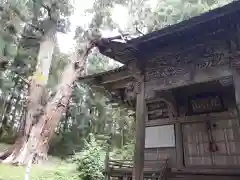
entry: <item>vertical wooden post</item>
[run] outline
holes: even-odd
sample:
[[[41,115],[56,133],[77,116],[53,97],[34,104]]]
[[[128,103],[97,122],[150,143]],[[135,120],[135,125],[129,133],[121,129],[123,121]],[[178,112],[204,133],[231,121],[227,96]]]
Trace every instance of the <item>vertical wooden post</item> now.
[[[240,104],[240,28],[238,24],[236,27],[236,36],[232,39],[230,39],[229,48],[230,55],[232,56],[231,65],[232,70],[233,82],[235,90],[235,95],[236,105],[239,112]]]
[[[135,141],[134,160],[133,175],[132,180],[143,180],[144,178],[144,158],[145,138],[145,110],[145,95],[144,97],[145,91],[145,86],[143,78],[142,78],[140,82],[140,84],[139,91],[137,95],[136,110],[136,128]]]
[[[177,162],[177,168],[179,169],[183,168],[183,141],[182,130],[181,125],[179,122],[175,124],[175,131],[176,146],[177,160],[176,158]]]
[[[110,156],[110,152],[111,140],[112,136],[111,134],[110,139],[107,140],[107,150],[105,158],[105,170],[104,168],[105,174],[105,180],[110,180],[110,173],[109,168],[110,170],[109,166]]]
[[[108,148],[105,158],[105,166],[104,170],[105,176],[105,180],[110,180],[109,164],[109,148]]]
[[[234,85],[235,93],[235,94],[236,110],[238,119],[240,122],[240,69],[232,67],[233,84]]]
[[[239,106],[240,104],[240,70],[238,69],[233,68],[232,70],[233,80],[235,91],[235,95],[236,105]]]

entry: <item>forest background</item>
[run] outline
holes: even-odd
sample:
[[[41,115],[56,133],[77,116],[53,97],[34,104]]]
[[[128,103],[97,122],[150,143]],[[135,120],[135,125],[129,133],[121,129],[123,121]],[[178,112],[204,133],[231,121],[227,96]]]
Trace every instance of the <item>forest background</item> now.
[[[82,58],[80,51],[84,49],[85,44],[94,38],[115,36],[121,34],[129,34],[136,37],[188,19],[221,6],[228,4],[232,0],[166,0],[162,1],[154,0],[93,0],[84,2],[76,0],[0,0],[0,63],[1,67],[0,78],[0,153],[0,157],[2,164],[0,164],[0,180],[14,180],[23,179],[25,175],[25,165],[33,159],[30,147],[32,136],[40,138],[37,134],[43,111],[43,107],[50,107],[52,100],[57,98],[59,85],[64,84],[64,79],[62,73],[72,62]],[[132,159],[133,155],[135,122],[134,112],[121,107],[114,107],[108,103],[109,99],[102,94],[95,91],[86,85],[73,79],[74,85],[72,90],[68,89],[70,93],[69,97],[64,97],[67,103],[56,120],[44,129],[52,132],[46,135],[48,142],[40,147],[36,145],[38,152],[37,161],[35,161],[30,175],[32,180],[45,179],[51,180],[60,179],[103,179],[104,160],[107,152],[114,159]],[[82,64],[83,71],[76,76],[83,76],[97,73],[120,67],[120,64],[98,53],[95,48]],[[45,142],[46,138],[38,141]],[[74,72],[69,76],[74,77]]]

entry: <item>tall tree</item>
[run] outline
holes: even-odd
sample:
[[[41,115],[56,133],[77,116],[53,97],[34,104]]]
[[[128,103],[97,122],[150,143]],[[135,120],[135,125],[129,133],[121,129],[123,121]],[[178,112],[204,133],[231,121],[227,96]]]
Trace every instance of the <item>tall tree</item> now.
[[[46,145],[49,141],[53,135],[58,124],[62,116],[63,112],[65,112],[70,98],[71,97],[74,85],[79,77],[81,76],[84,71],[84,67],[86,66],[86,61],[87,57],[94,45],[93,43],[89,43],[85,48],[78,52],[76,59],[72,61],[69,65],[67,65],[62,75],[62,77],[57,89],[56,93],[52,100],[48,102],[45,108],[45,112],[40,118],[38,122],[32,127],[29,138],[27,142],[22,149],[20,154],[17,158],[17,162],[22,162],[20,163],[25,164],[32,160],[35,155],[39,157],[43,157],[46,152],[45,148],[47,147]],[[41,154],[44,153],[44,155]]]
[[[43,95],[49,73],[50,62],[55,44],[54,37],[60,21],[55,20],[59,18],[59,14],[67,7],[56,5],[54,0],[35,1],[27,1],[32,3],[32,15],[30,20],[26,21],[28,25],[23,29],[25,30],[17,44],[22,46],[18,48],[18,54],[14,62],[22,63],[19,69],[26,69],[25,74],[19,73],[26,79],[31,73],[33,75],[29,83],[30,87],[30,95],[28,99],[29,109],[27,124],[25,127],[25,136],[20,143],[17,148],[13,146],[10,152],[13,154],[6,159],[6,153],[4,157],[5,162],[14,162],[24,164],[32,157],[37,147],[39,147],[37,153],[39,157],[45,157],[48,150],[49,142],[56,129],[67,141],[67,135],[71,133],[71,137],[87,137],[81,134],[82,131],[91,132],[98,135],[111,131],[113,143],[113,147],[123,148],[127,144],[126,140],[133,137],[133,130],[129,131],[129,129],[133,129],[133,120],[128,124],[127,118],[121,118],[129,115],[113,109],[106,103],[106,98],[93,91],[87,86],[80,84],[72,92],[64,86],[75,80],[75,72],[69,70],[70,75],[68,80],[63,78],[65,83],[62,83],[65,90],[60,92],[55,87],[55,93],[48,103],[43,101]],[[76,36],[77,45],[75,50],[77,53],[85,42],[97,37],[101,37],[101,31],[105,29],[120,29],[117,24],[112,21],[111,16],[111,12],[115,5],[119,4],[127,8],[131,17],[128,21],[128,31],[132,34],[136,34],[147,33],[184,20],[226,3],[222,1],[217,2],[206,0],[184,0],[180,1],[167,0],[163,2],[159,2],[153,7],[149,5],[147,0],[140,1],[136,0],[116,0],[112,1],[106,0],[96,0],[93,4],[92,8],[87,10],[85,14],[93,16],[87,28],[80,27],[77,29]],[[84,69],[85,73],[95,73],[109,68],[109,66],[104,66],[110,61],[94,52],[88,59],[88,63],[84,60],[87,65]],[[50,82],[51,89],[56,82],[53,77],[59,75],[62,69],[55,64],[53,70]],[[69,93],[64,100],[70,99],[71,94],[76,95],[62,107],[59,98],[60,94],[67,91]],[[15,100],[11,100],[9,113],[16,113],[13,107],[16,106]],[[67,108],[68,110],[59,125],[61,114],[55,110],[62,110],[63,115]],[[36,138],[38,143],[31,149],[30,147],[34,138]],[[58,101],[61,108],[55,106]],[[39,63],[36,69],[37,59]],[[72,61],[79,59],[75,57]],[[31,67],[26,66],[33,63]],[[60,5],[64,0],[59,1]],[[59,12],[54,15],[54,11]],[[123,33],[127,29],[122,29]],[[55,98],[56,103],[52,102]],[[39,135],[40,132],[46,132]],[[80,141],[74,141],[75,144]],[[24,54],[21,50],[24,49]],[[64,107],[69,105],[69,108]],[[13,72],[9,70],[10,74]],[[66,96],[62,94],[61,97]],[[56,109],[53,110],[54,105]],[[80,149],[74,147],[73,149]],[[32,49],[36,46],[35,50]],[[29,58],[30,56],[35,58]]]
[[[23,34],[23,38],[27,39],[25,44],[29,43],[28,39],[32,40],[32,38],[39,47],[38,54],[38,60],[35,72],[31,78],[29,82],[29,93],[27,107],[27,114],[25,122],[25,129],[24,134],[18,137],[12,149],[11,155],[6,158],[3,162],[11,162],[21,164],[26,161],[23,159],[23,152],[25,145],[28,141],[30,134],[32,126],[37,123],[38,119],[41,115],[43,111],[43,107],[46,103],[47,99],[46,98],[47,95],[45,87],[47,83],[53,52],[55,45],[55,35],[57,30],[62,32],[65,31],[65,22],[60,17],[60,13],[64,14],[66,10],[66,7],[61,7],[67,5],[65,1],[33,1],[33,15],[32,22],[26,25],[25,29],[26,34]],[[5,153],[2,157],[6,157]],[[6,152],[9,154],[9,150]],[[45,12],[41,10],[45,10]]]

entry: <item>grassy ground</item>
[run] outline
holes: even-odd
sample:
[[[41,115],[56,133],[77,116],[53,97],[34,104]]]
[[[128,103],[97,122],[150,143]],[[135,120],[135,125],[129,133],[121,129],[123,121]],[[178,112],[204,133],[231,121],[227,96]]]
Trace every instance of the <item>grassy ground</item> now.
[[[75,170],[76,168],[73,164],[69,164],[65,162],[53,157],[49,157],[49,160],[40,165],[33,165],[30,172],[30,180],[80,180]],[[0,164],[0,180],[24,180],[26,169],[25,167],[19,167],[10,165]],[[3,144],[0,144],[0,152],[4,150],[7,146]]]
[[[56,166],[51,168],[47,168],[39,166],[33,166],[31,169],[30,176],[30,180],[75,180],[79,179],[77,175],[73,166],[69,165],[64,165],[60,166]],[[25,167],[16,167],[9,165],[0,165],[0,180],[24,180],[26,169]]]
[[[23,180],[25,175],[25,171],[26,171],[24,167],[16,167],[8,165],[0,165],[0,180]],[[37,179],[43,175],[47,170],[46,170],[39,168],[34,167],[34,168],[31,169],[31,178],[29,178],[34,180]]]

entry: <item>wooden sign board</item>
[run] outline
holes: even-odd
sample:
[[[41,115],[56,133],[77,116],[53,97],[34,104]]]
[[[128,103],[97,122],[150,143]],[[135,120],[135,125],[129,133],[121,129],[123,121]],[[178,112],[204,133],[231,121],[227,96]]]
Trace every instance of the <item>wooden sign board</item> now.
[[[166,103],[162,101],[154,101],[156,102],[152,102],[147,104],[148,116],[148,120],[154,120],[163,118],[167,118],[168,116],[168,107]]]
[[[205,93],[203,94],[199,94],[193,97],[190,97],[188,100],[188,115],[195,114],[201,114],[215,112],[219,112],[224,111],[224,106],[223,101],[220,95],[213,93]]]

